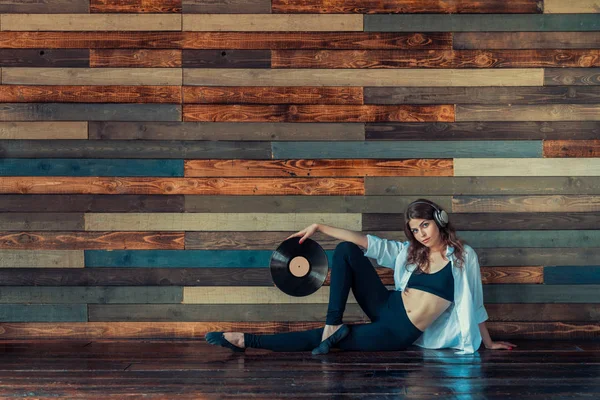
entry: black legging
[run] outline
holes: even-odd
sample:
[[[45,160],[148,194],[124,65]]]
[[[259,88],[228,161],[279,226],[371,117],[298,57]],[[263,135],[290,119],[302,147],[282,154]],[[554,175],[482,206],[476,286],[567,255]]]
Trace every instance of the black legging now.
[[[349,293],[350,287],[359,305],[372,322],[365,324],[351,325],[349,334],[335,346],[343,350],[368,351],[401,350],[412,344],[422,333],[408,318],[402,302],[401,292],[387,289],[382,282],[371,263],[358,246],[350,242],[341,242],[335,249],[331,274],[330,295],[326,321],[328,325],[342,325],[342,319]],[[267,335],[244,334],[245,346],[280,351],[310,351],[321,343],[323,328],[304,331]]]

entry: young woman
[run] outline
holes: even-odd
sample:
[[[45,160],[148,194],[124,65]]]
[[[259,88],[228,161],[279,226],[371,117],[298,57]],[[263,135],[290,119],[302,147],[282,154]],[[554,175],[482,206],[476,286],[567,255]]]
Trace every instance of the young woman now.
[[[313,354],[325,354],[334,347],[350,351],[374,351],[401,350],[412,344],[429,349],[450,348],[458,349],[457,354],[470,354],[477,351],[482,341],[487,349],[512,349],[516,344],[492,341],[485,325],[488,316],[484,307],[480,269],[477,255],[470,246],[461,242],[448,218],[448,214],[436,204],[425,199],[419,199],[409,205],[405,213],[404,232],[408,240],[404,242],[387,240],[375,236],[319,224],[314,224],[288,237],[300,237],[300,243],[318,231],[342,241],[334,251],[331,272],[330,295],[325,327],[305,331],[268,335],[258,335],[234,332],[230,333],[210,332],[205,336],[209,343],[226,347],[236,351],[244,351],[246,347],[262,348],[277,351],[305,351],[312,350]],[[371,323],[346,326],[342,319],[350,289]],[[387,290],[368,258],[376,259],[379,265],[394,269],[395,290]]]

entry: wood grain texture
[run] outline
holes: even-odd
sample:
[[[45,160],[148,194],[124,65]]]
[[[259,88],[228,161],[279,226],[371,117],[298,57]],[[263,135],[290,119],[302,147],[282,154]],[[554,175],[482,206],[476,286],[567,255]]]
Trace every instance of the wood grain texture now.
[[[35,2],[19,0],[4,0],[0,5],[0,13],[66,13],[89,13],[89,0],[71,0],[35,1]]]
[[[180,13],[182,10],[182,0],[90,0],[90,12],[93,13]]]
[[[0,321],[5,322],[88,322],[88,314],[87,305],[83,304],[64,304],[60,305],[50,304],[33,304],[29,305],[23,304],[4,304],[0,306]]]
[[[364,92],[364,104],[436,104],[443,103],[466,104],[589,104],[600,103],[600,87],[555,86],[545,87],[419,87],[415,88],[397,87],[365,87]]]
[[[456,121],[583,121],[600,121],[600,104],[584,104],[527,105],[456,105]]]
[[[222,122],[218,124],[210,122],[156,122],[146,123],[105,121],[107,122],[89,122],[89,139],[116,140],[192,140],[255,141],[318,140],[322,141],[349,140],[364,140],[364,124],[360,123],[261,123],[243,124]],[[0,134],[2,131],[2,123],[0,123]],[[268,154],[264,157],[269,158]]]
[[[578,157],[582,158],[587,157],[600,157],[600,140],[549,140],[544,142],[544,157]]]
[[[267,304],[271,305],[280,304],[327,304],[329,299],[329,287],[322,287],[312,294],[304,297],[293,297],[286,294],[276,287],[250,287],[240,286],[236,287],[235,291],[231,291],[231,287],[221,287],[214,286],[210,287],[183,287],[183,300],[182,304],[226,304],[230,305],[237,304]],[[356,304],[356,300],[351,292],[348,297],[348,304]]]
[[[461,213],[486,212],[490,213],[499,212],[591,212],[600,211],[600,200],[599,196],[591,195],[550,195],[518,196],[512,195],[510,196],[456,196],[453,198],[452,211]]]
[[[490,303],[506,303],[510,302],[517,303],[594,303],[597,299],[593,294],[597,289],[597,285],[561,285],[561,287],[554,285],[503,285],[499,286],[493,285],[489,285],[484,292],[484,301]]]
[[[0,303],[4,304],[19,303],[41,304],[45,303],[56,304],[79,304],[84,303],[109,304],[114,303],[121,304],[180,303],[182,299],[182,288],[178,287],[0,287]]]
[[[176,121],[181,120],[181,106],[173,104],[117,104],[111,103],[105,104],[83,103],[4,103],[0,113],[0,121],[75,121],[98,120],[144,121]],[[11,157],[12,149],[23,149],[23,141],[11,141],[0,143],[7,157]],[[55,146],[62,147],[62,143],[49,141],[41,142],[41,148]],[[85,147],[86,144],[76,141],[75,145]],[[39,152],[38,157],[44,157]]]
[[[588,304],[492,304],[486,305],[486,309],[491,317],[490,320],[495,321],[526,321],[530,322],[535,321],[546,322],[557,321],[555,322],[568,321],[597,321],[598,319],[594,310],[595,306],[592,302]]]
[[[75,268],[84,268],[84,255],[83,251],[77,250],[38,250],[34,251],[12,250],[0,250],[0,268],[42,268],[46,267]],[[4,296],[0,296],[0,302],[7,302]]]
[[[184,170],[184,160],[157,160],[121,159],[104,160],[86,159],[45,159],[41,158],[29,159],[14,159],[6,158],[0,160],[0,176],[151,176],[155,177],[162,176],[183,176]]]
[[[159,86],[182,85],[181,69],[173,68],[28,68],[2,68],[2,84],[48,85],[154,85]]]
[[[550,267],[545,267],[544,272],[545,284],[553,284],[557,285],[566,284],[596,284],[600,283],[600,267],[596,266],[581,266],[577,267],[563,266],[554,266]]]
[[[267,14],[271,13],[271,0],[182,0],[183,13],[197,13],[220,14]]]
[[[573,177],[588,176],[596,176],[600,174],[600,160],[596,159],[562,159],[558,158],[552,159],[465,159],[454,159],[455,176],[555,176],[569,176]]]
[[[48,122],[0,122],[0,139],[44,139],[48,140],[59,139],[88,139],[88,132],[87,122]]]
[[[585,68],[587,69],[569,68],[564,69],[558,68],[548,68],[544,70],[544,86],[561,85],[576,85],[580,86],[591,85],[600,85],[600,68]]]
[[[368,123],[365,127],[365,140],[455,140],[459,139],[476,140],[512,140],[535,139],[539,140],[550,139],[594,139],[600,136],[600,122],[592,121],[522,121],[516,122],[506,121],[498,122],[476,121],[478,122],[432,123]],[[373,94],[378,92],[373,88],[369,88],[364,91]],[[421,89],[413,89],[418,93]],[[377,96],[378,100],[383,98]],[[430,88],[426,90],[434,90]]]
[[[183,14],[182,30],[187,31],[281,31],[363,31],[363,15],[321,15],[317,14],[307,15],[239,14]]]
[[[75,67],[82,68],[89,67],[89,49],[0,49],[0,65],[3,67]]]
[[[8,204],[11,199],[7,199],[6,196],[0,196],[0,200],[1,208],[3,212],[0,216],[0,222],[3,230],[8,231],[26,231],[30,230],[41,231],[57,231],[61,230],[80,231],[84,230],[84,218],[83,213],[74,212],[64,212],[46,213],[44,209],[35,213],[23,212],[19,209],[12,209]]]
[[[271,68],[271,52],[268,50],[183,50],[183,67],[209,68]]]
[[[335,214],[331,213],[197,213],[142,213],[85,213],[85,230],[90,231],[217,231],[298,231],[313,223],[322,223],[348,229],[361,230],[361,215],[356,213]]]
[[[6,213],[0,215],[9,216],[18,215],[14,213],[26,213],[20,215],[22,221],[27,221],[27,214],[31,218],[42,218],[43,213],[65,213],[51,218],[57,221],[67,221],[72,218],[80,217],[80,228],[67,227],[50,229],[48,230],[83,230],[83,215],[77,212],[184,212],[184,195],[84,195],[62,195],[0,195],[0,212]],[[19,230],[33,229],[38,230],[45,229],[36,225],[32,225],[25,228],[19,228]],[[72,213],[70,218],[68,211]]]
[[[184,165],[186,177],[212,177],[217,176],[240,177],[244,176],[251,177],[264,177],[268,176],[279,177],[318,177],[322,176],[333,177],[351,176],[355,177],[376,176],[453,176],[452,160],[438,159],[381,160],[357,159],[333,160],[322,159],[320,160],[220,160],[186,160]]]
[[[446,121],[454,121],[454,106],[450,105],[420,106],[390,106],[336,105],[228,105],[204,105],[188,104],[183,106],[183,121],[216,122],[349,122],[401,121],[408,122]]]
[[[168,194],[172,195],[183,194],[221,195],[225,194],[234,195],[364,195],[363,178],[339,178],[335,179],[323,178],[223,178],[119,178],[57,177],[50,179],[46,177],[0,177],[0,194],[7,194],[141,194],[145,195],[156,194]]]
[[[2,14],[1,29],[5,31],[87,31],[181,31],[181,15],[172,15],[168,14],[158,15],[134,14],[130,15],[126,14],[51,14],[47,15],[41,14]]]
[[[90,67],[110,67],[115,68],[144,67],[163,68],[182,67],[182,50],[154,50],[142,49],[138,50],[122,49],[90,49]]]
[[[573,175],[561,177],[552,175],[528,177],[527,169],[516,179],[502,175],[498,176],[491,176],[479,175],[478,170],[474,169],[471,174],[461,177],[425,177],[421,178],[405,177],[370,177],[365,180],[366,191],[369,196],[378,195],[398,196],[441,195],[562,195],[593,195],[600,194],[600,177],[593,175],[588,177],[576,175],[578,171],[573,171]],[[570,160],[542,160],[520,160],[517,167],[533,163],[540,165],[546,163],[547,170],[563,165],[563,169]],[[507,159],[505,160],[496,160],[498,166],[515,163],[518,159]],[[482,162],[482,160],[470,160],[472,165]],[[587,162],[591,160],[581,160]]]
[[[571,13],[600,13],[600,2],[597,0],[580,0],[576,2],[570,3],[566,3],[562,1],[558,0],[544,0],[544,13],[568,14]]]
[[[452,49],[452,34],[448,32],[439,32],[423,33],[419,32],[395,33],[363,32],[193,32],[185,31],[183,35],[183,49],[261,49],[278,50],[289,49]]]
[[[568,247],[589,248],[595,248],[600,241],[600,231],[596,230],[545,230],[541,231],[527,230],[511,230],[495,232],[493,231],[476,231],[462,232],[461,237],[469,243],[472,247],[480,249],[487,248],[513,248],[517,247],[538,248]],[[600,209],[597,205],[596,210]]]
[[[214,86],[423,86],[423,82],[427,82],[427,86],[543,86],[543,69],[534,68],[520,69],[489,70],[483,69],[444,69],[438,70],[416,69],[403,69],[401,74],[394,70],[320,69],[233,69],[229,70],[217,69],[187,69],[183,71],[183,85]]]
[[[596,49],[600,47],[600,32],[546,32],[542,33],[538,32],[479,32],[475,33],[467,32],[456,32],[453,36],[453,49],[548,49]]]
[[[109,250],[115,249],[126,250],[130,249],[137,250],[141,249],[145,250],[156,249],[184,250],[184,232],[75,232],[71,231],[43,232],[28,231],[26,232],[0,232],[0,249],[17,250],[86,250],[90,249]]]
[[[110,49],[117,48],[140,49],[146,48],[169,49],[176,49],[181,47],[183,32],[113,32],[109,31],[101,32],[90,31],[86,32],[20,32],[0,32],[0,48],[21,49],[75,49],[80,48],[84,49],[99,48]]]
[[[600,67],[600,50],[593,49],[537,50],[514,50],[509,50],[272,50],[272,68],[529,68],[552,67]]]
[[[331,104],[363,104],[363,87],[249,87],[239,86],[235,87],[223,86],[219,87],[205,86],[183,86],[183,103],[213,104]]]
[[[381,0],[377,1],[369,0],[272,0],[272,12],[277,13],[354,13],[367,14],[382,13],[386,14],[403,13],[466,13],[470,14],[485,13],[542,13],[542,8],[541,2],[534,0],[520,0],[508,2],[497,0],[478,1],[448,0],[418,0]]]
[[[0,101],[7,103],[113,103],[181,103],[181,86],[108,86],[96,85],[92,86],[46,85],[0,85]]]
[[[481,265],[503,265],[508,266],[512,265],[516,266],[523,265],[564,265],[577,266],[598,265],[600,258],[600,250],[597,248],[579,249],[575,248],[553,248],[551,249],[521,248],[517,250],[513,249],[481,249],[478,253],[479,260]],[[565,290],[568,288],[564,286],[557,290],[562,293],[561,297],[565,298],[568,294],[580,290],[577,286],[572,287],[572,292]],[[525,287],[521,286],[521,296],[527,296],[528,292]],[[549,303],[560,302],[557,297],[556,300],[544,301]]]

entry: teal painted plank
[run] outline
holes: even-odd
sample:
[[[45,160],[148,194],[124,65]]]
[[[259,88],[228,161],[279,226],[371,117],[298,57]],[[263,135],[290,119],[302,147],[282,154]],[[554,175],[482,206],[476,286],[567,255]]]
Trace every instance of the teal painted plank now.
[[[234,268],[238,267],[249,268],[255,268],[268,267],[272,251],[232,250],[118,250],[112,251],[90,250],[85,252],[85,267],[213,267]],[[326,251],[330,266],[333,251]]]
[[[558,247],[572,247],[589,248],[598,247],[600,243],[600,230],[551,230],[545,231],[514,230],[510,231],[463,231],[458,235],[473,247],[482,248],[525,247],[551,248]]]
[[[550,267],[544,267],[544,284],[549,285],[580,284],[600,284],[600,266],[552,266]],[[595,301],[598,302],[598,297]]]
[[[483,285],[484,303],[597,303],[600,290],[600,285],[550,285],[528,284],[504,284],[500,285]]]
[[[481,140],[479,141],[391,141],[347,142],[339,141],[327,143],[317,142],[272,142],[273,159],[324,158],[389,158],[393,159],[408,158],[526,158],[542,157],[542,141],[491,141]]]
[[[165,177],[184,177],[184,160],[149,160],[127,159],[0,159],[0,176],[142,176]]]
[[[182,121],[181,106],[172,104],[89,104],[81,103],[77,104],[55,103],[3,103],[0,109],[0,121]]]
[[[393,32],[442,32],[447,31],[458,32],[481,31],[600,31],[600,19],[597,14],[490,14],[482,15],[460,14],[397,14],[392,15],[364,15],[364,31]]]
[[[0,304],[0,322],[87,322],[87,304],[63,304],[59,305],[53,304],[34,304],[30,305],[20,304]]]

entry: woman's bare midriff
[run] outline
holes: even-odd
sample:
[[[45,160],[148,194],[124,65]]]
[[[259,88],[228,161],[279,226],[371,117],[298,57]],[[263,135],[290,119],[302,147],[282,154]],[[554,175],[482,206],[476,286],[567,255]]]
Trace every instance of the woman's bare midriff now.
[[[438,296],[428,292],[413,288],[405,288],[402,294],[403,303],[409,319],[419,330],[424,331],[432,323],[450,306],[451,302]]]

